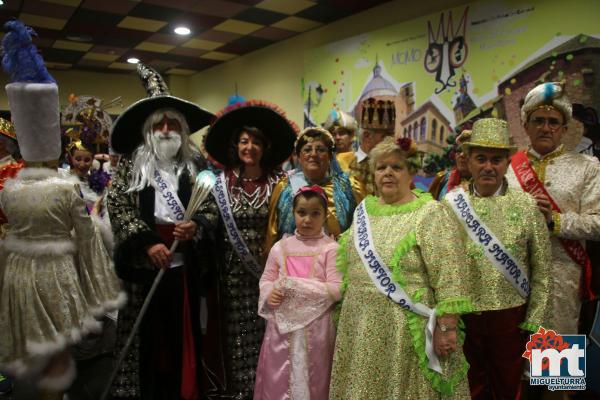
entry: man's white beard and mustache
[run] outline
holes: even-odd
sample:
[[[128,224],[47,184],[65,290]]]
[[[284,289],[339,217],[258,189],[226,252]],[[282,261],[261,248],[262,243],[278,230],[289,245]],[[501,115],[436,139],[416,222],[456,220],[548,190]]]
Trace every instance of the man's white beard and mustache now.
[[[178,132],[174,131],[169,131],[168,134],[165,134],[160,131],[155,131],[151,137],[151,141],[153,146],[154,152],[158,160],[163,161],[170,161],[174,159],[181,147],[181,143],[182,141],[181,136]]]
[[[184,143],[186,138],[182,137],[177,131],[170,131],[167,135],[158,130],[149,134],[149,138],[133,153],[133,161],[131,178],[130,179],[128,192],[136,192],[141,190],[150,185],[153,185],[155,172],[158,169],[171,171],[174,166],[177,177],[187,168],[191,176],[195,176],[195,168],[191,160],[191,156],[186,148],[182,148],[182,143]]]

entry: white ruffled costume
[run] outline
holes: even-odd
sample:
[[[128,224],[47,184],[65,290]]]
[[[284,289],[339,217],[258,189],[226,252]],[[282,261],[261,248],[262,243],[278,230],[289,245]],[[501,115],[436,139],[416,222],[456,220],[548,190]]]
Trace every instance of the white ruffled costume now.
[[[48,168],[25,168],[13,179],[6,181],[4,190],[0,194],[0,208],[7,217],[6,236],[0,243],[0,370],[17,376],[40,372],[50,357],[79,341],[88,332],[102,328],[94,318],[121,306],[125,301],[109,255],[103,244],[98,230],[87,213],[85,205],[74,182],[60,177],[56,171]],[[12,83],[6,87],[22,154],[27,163],[44,162],[57,159],[60,151],[60,135],[58,129],[58,89],[55,84]],[[71,367],[68,373],[52,382],[38,382],[48,388],[68,387],[74,376]],[[38,131],[37,141],[32,137]]]
[[[56,172],[45,168],[24,168],[15,179],[9,180],[0,195],[0,207],[9,219],[7,234],[0,251],[0,316],[0,369],[19,375],[26,371],[33,363],[62,349],[67,345],[80,341],[84,334],[102,328],[94,317],[102,316],[105,312],[119,307],[124,301],[124,294],[120,293],[118,280],[114,273],[111,260],[76,188],[71,181],[60,178]]]

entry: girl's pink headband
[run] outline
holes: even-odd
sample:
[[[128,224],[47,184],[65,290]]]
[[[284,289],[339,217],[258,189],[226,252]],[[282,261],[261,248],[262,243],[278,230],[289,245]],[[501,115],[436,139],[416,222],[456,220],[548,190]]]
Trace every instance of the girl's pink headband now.
[[[313,186],[304,186],[298,189],[299,190],[295,193],[294,198],[300,194],[303,193],[311,192],[315,193],[321,197],[327,202],[327,197],[324,191],[320,186],[316,185],[311,185]]]

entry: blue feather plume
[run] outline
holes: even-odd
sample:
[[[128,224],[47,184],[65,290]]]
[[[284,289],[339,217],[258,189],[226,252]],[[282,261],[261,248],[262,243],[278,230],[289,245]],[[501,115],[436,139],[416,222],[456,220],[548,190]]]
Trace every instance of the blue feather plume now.
[[[338,121],[339,118],[338,113],[336,109],[332,109],[330,113],[332,122],[334,122]]]
[[[246,100],[243,96],[239,95],[237,93],[233,95],[232,95],[228,98],[228,102],[227,106],[231,106],[235,105],[239,103],[244,103]]]
[[[10,75],[10,82],[56,83],[55,79],[50,75],[45,66],[43,60],[36,47],[32,42],[32,36],[37,36],[34,30],[18,20],[14,19],[5,23],[4,28],[6,33],[2,40],[2,66],[5,72]]]
[[[544,102],[548,102],[552,100],[554,96],[554,84],[552,83],[545,83],[544,86],[544,91],[543,98]]]

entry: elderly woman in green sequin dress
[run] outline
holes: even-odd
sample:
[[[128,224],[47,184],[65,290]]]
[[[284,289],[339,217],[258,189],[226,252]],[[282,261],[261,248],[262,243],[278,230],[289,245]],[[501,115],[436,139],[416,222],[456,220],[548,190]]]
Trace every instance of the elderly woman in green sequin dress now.
[[[430,195],[417,190],[411,192],[410,184],[419,162],[415,143],[408,139],[395,140],[387,138],[370,152],[371,167],[379,197],[369,196],[357,207],[351,228],[341,236],[337,264],[344,277],[343,285],[344,297],[340,312],[329,399],[343,400],[432,399],[446,398],[469,399],[469,394],[466,376],[468,368],[462,350],[463,335],[459,315],[473,309],[459,270],[465,261],[463,242],[454,235],[460,229],[447,208],[434,201]]]

